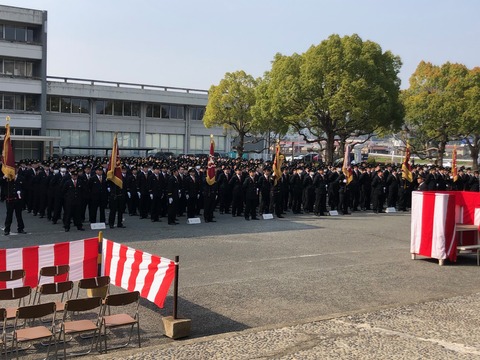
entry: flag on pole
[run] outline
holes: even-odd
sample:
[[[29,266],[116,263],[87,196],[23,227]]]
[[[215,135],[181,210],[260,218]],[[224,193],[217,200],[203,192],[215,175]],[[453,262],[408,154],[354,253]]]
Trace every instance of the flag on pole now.
[[[5,177],[10,181],[15,179],[15,164],[14,155],[11,142],[10,131],[10,127],[9,122],[10,118],[8,115],[6,118],[6,126],[5,124],[6,131],[4,139],[3,149],[2,156],[2,171]]]
[[[351,167],[350,156],[350,147],[347,143],[345,150],[343,165],[342,170],[343,174],[344,174],[347,181],[347,186],[353,179],[353,172]]]
[[[274,183],[276,186],[278,179],[282,178],[282,173],[281,169],[283,162],[283,157],[280,153],[280,145],[279,141],[277,141],[275,155],[275,157],[273,165],[273,170],[275,177]]]
[[[413,182],[413,175],[411,171],[411,165],[409,164],[410,156],[410,146],[408,142],[407,143],[405,157],[404,161],[402,164],[402,179],[406,180],[410,182]]]
[[[458,180],[457,161],[457,148],[455,144],[454,147],[452,155],[452,168],[453,182],[455,182]]]
[[[123,188],[122,174],[121,169],[120,161],[118,144],[117,137],[117,133],[115,133],[110,161],[108,166],[107,175],[107,179],[111,181],[116,185],[121,188]]]
[[[215,179],[216,172],[214,171],[216,170],[214,160],[214,150],[215,144],[213,139],[213,135],[211,135],[210,148],[210,149],[207,172],[206,182],[210,185],[211,185],[215,184],[216,180]]]

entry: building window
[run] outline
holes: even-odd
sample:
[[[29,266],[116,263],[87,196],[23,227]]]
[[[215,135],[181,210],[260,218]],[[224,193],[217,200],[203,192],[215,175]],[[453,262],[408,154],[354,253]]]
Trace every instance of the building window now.
[[[30,111],[30,112],[35,111],[39,111],[38,101],[39,95],[30,95],[18,94],[4,93],[0,93],[0,110],[13,110],[21,112]]]
[[[5,25],[4,36],[5,40],[14,41],[15,39],[15,27],[10,25]]]
[[[16,27],[15,30],[15,40],[18,41],[25,42],[26,40],[26,28],[24,27]]]
[[[147,147],[151,147],[156,149],[156,151],[166,151],[173,152],[177,154],[184,152],[184,135],[170,134],[160,134],[146,133],[146,143]]]
[[[190,110],[190,116],[191,120],[203,120],[203,118],[205,111],[205,107],[191,107]]]
[[[64,113],[71,113],[71,98],[67,98],[63,97],[61,99],[61,112]]]
[[[210,148],[210,136],[192,135],[190,138],[190,151],[195,152],[200,152],[204,153],[209,152]],[[215,143],[215,152],[221,152],[225,151],[225,140],[226,140],[225,136],[214,136],[213,139]]]
[[[77,98],[73,98],[54,96],[47,96],[47,111],[50,112],[74,113],[89,114],[89,103],[88,99]],[[27,97],[27,105],[29,101]]]
[[[13,60],[4,60],[3,65],[4,63],[4,69],[3,73],[6,75],[14,76],[14,65],[15,64]]]
[[[20,60],[4,59],[0,58],[0,74],[11,76],[28,77],[33,77],[34,73],[34,63],[29,61]]]
[[[123,116],[123,102],[121,101],[114,101],[113,104],[113,115],[118,116]]]
[[[120,151],[122,147],[130,147],[134,148],[139,146],[139,133],[119,132],[117,134],[117,140]],[[95,146],[112,146],[113,142],[114,134],[113,132],[98,131],[95,135]]]
[[[96,113],[103,115],[125,116],[134,117],[140,117],[140,102],[135,102],[114,100],[96,100]]]

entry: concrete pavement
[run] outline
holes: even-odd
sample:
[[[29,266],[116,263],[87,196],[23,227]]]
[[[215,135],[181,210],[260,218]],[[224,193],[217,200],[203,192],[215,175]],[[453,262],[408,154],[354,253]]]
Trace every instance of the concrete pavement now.
[[[411,260],[409,252],[410,242],[410,213],[378,214],[359,212],[350,216],[324,217],[287,214],[285,219],[263,220],[254,222],[216,213],[217,223],[187,225],[183,217],[179,226],[168,226],[164,218],[161,223],[125,216],[126,229],[105,229],[104,237],[136,248],[170,258],[180,255],[179,315],[192,319],[192,334],[187,340],[175,341],[163,336],[161,317],[172,314],[171,292],[164,309],[159,309],[144,299],[140,312],[143,349],[119,350],[107,355],[121,358],[137,353],[156,358],[187,358],[205,359],[220,358],[303,358],[297,351],[315,349],[322,344],[334,344],[331,354],[319,352],[321,358],[360,358],[348,355],[363,338],[355,335],[372,335],[365,342],[374,344],[371,357],[359,353],[362,358],[391,358],[389,348],[384,349],[374,341],[384,342],[393,335],[349,324],[359,314],[377,314],[380,318],[388,316],[383,311],[395,311],[411,304],[433,303],[458,299],[473,299],[480,290],[480,281],[475,256],[461,256],[457,263],[439,267],[436,261],[425,259]],[[24,212],[27,235],[0,236],[0,247],[18,247],[79,239],[96,236],[98,232],[93,230],[64,232],[61,228]],[[462,320],[451,326],[458,335],[470,320],[474,323],[477,315],[466,312]],[[430,350],[433,342],[423,341],[415,346],[430,348],[425,357],[406,356],[402,358],[438,358],[436,350]],[[456,340],[439,338],[433,329],[433,335],[422,337],[440,340],[455,344]],[[330,336],[326,342],[316,334],[314,328]],[[437,323],[440,330],[449,312],[445,312]],[[422,321],[415,320],[416,316],[411,316],[412,325],[420,326]],[[467,327],[465,334],[474,336],[476,332]],[[469,358],[478,356],[467,352],[460,355]],[[340,343],[346,352],[333,350]],[[4,219],[4,206],[0,206],[0,219]],[[293,335],[300,326],[303,336]],[[462,340],[458,344],[475,346]],[[414,339],[405,335],[399,339]],[[417,336],[409,330],[406,334]]]

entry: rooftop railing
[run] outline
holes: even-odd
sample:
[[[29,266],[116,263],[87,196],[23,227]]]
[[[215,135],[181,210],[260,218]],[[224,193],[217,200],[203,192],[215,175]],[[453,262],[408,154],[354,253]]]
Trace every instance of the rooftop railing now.
[[[123,88],[137,89],[146,90],[169,91],[187,93],[208,94],[208,90],[196,89],[184,88],[167,86],[163,86],[140,84],[108,81],[98,80],[63,77],[47,76],[47,82],[61,82],[65,83],[104,86]]]

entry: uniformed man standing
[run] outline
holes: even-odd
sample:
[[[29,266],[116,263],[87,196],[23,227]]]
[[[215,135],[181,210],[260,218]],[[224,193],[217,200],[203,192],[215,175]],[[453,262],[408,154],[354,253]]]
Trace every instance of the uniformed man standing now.
[[[255,180],[255,169],[251,168],[249,171],[249,176],[245,180],[243,184],[244,194],[245,192],[245,219],[250,221],[250,216],[252,220],[259,220],[256,215],[256,208],[258,204],[258,195],[259,193],[256,181]]]
[[[9,236],[10,232],[10,229],[13,218],[14,211],[17,222],[17,230],[19,234],[27,234],[24,230],[24,224],[22,215],[23,207],[23,179],[18,174],[18,170],[19,169],[15,168],[15,172],[16,174],[14,179],[8,180],[4,175],[3,179],[5,192],[6,214],[4,234]]]
[[[178,224],[176,217],[177,211],[177,207],[179,199],[180,186],[178,170],[176,167],[171,168],[172,174],[168,179],[167,191],[168,205],[168,211],[167,209],[168,217],[168,225],[174,225]]]
[[[68,232],[70,229],[70,224],[73,217],[73,222],[79,231],[84,231],[81,219],[82,204],[84,188],[85,185],[84,182],[78,180],[78,172],[75,170],[70,173],[71,179],[65,181],[62,186],[62,196],[64,200],[64,207],[65,211],[64,218],[64,224],[65,232]]]

